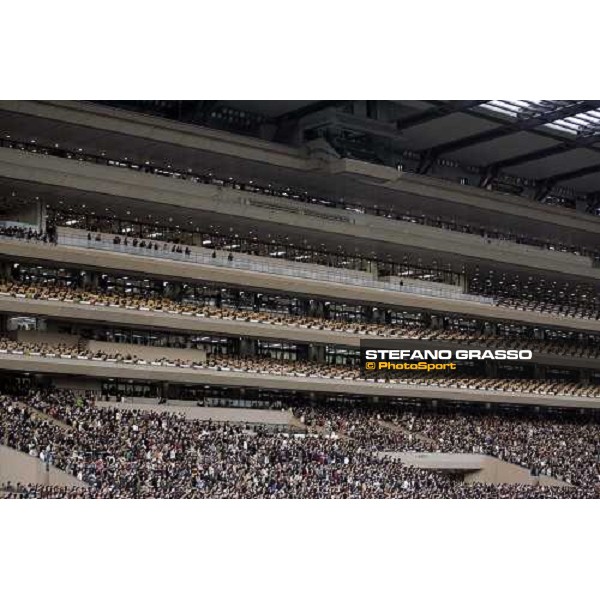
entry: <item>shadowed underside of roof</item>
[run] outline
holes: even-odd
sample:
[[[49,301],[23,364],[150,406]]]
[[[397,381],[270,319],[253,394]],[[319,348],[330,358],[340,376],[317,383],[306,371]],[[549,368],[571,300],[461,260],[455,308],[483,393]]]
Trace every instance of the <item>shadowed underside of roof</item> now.
[[[600,100],[463,100],[381,101],[325,100],[246,101],[208,100],[198,101],[148,100],[143,101],[109,101],[110,105],[296,145],[315,137],[323,137],[343,155],[368,161],[405,166],[409,170],[434,176],[443,168],[457,167],[477,176],[475,185],[485,187],[505,177],[534,190],[531,195],[541,201],[554,192],[572,194],[589,200],[600,199]]]

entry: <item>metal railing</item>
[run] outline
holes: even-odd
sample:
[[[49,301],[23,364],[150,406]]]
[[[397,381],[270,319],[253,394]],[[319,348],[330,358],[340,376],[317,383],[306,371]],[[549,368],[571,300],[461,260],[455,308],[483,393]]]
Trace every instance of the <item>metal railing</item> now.
[[[94,233],[91,240],[79,235],[62,232],[58,236],[58,243],[62,245],[151,258],[157,258],[237,270],[244,270],[272,275],[289,277],[399,292],[434,297],[482,303],[491,305],[495,303],[494,298],[473,295],[460,292],[410,283],[401,283],[397,281],[381,281],[367,275],[361,276],[359,272],[347,273],[343,270],[314,265],[299,264],[281,260],[282,264],[274,264],[271,260],[237,254],[231,254],[221,251],[213,253],[193,248],[189,254],[175,252],[163,249],[163,243],[156,242],[158,249],[154,249],[154,241],[152,248],[115,243],[112,239],[103,239],[96,241]],[[168,244],[170,249],[173,244]]]

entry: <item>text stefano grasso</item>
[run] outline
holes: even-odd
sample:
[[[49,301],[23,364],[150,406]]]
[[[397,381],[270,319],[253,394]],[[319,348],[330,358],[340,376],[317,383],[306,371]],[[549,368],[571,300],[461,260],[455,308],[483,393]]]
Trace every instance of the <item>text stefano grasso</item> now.
[[[428,360],[531,360],[533,356],[532,350],[523,350],[501,349],[490,350],[466,349],[441,349],[431,350],[427,349],[423,350],[416,349],[410,350],[386,349],[366,349],[365,354],[365,360],[405,360],[409,361]]]

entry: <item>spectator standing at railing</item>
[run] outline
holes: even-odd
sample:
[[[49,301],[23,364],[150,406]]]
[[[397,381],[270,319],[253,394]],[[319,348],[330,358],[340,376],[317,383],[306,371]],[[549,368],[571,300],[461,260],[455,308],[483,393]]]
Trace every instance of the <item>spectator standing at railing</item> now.
[[[53,223],[48,223],[46,229],[47,238],[50,243],[57,244],[58,242],[58,237],[56,225]]]

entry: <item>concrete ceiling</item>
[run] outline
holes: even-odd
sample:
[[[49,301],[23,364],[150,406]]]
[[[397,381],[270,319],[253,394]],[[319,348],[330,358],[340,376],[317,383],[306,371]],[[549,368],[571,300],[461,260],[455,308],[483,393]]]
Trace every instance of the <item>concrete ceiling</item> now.
[[[389,123],[391,113],[398,124],[402,148],[426,155],[431,152],[438,158],[448,158],[470,167],[485,168],[499,162],[510,160],[515,164],[500,167],[502,173],[538,181],[561,176],[565,173],[588,167],[591,172],[598,165],[598,173],[587,173],[582,177],[562,180],[558,183],[582,193],[600,193],[600,138],[595,141],[571,132],[550,127],[549,123],[579,118],[579,113],[597,112],[594,107],[600,107],[600,101],[535,101],[534,107],[542,106],[548,113],[538,113],[527,107],[521,113],[513,115],[498,113],[465,101],[413,101],[393,100],[380,103],[394,106],[393,110],[384,111],[389,117],[376,117]],[[269,118],[277,118],[300,111],[304,114],[327,101],[218,101]],[[550,150],[549,155],[536,158],[534,152]],[[448,143],[458,143],[458,148],[443,148]],[[553,151],[562,144],[564,148],[560,151]],[[361,101],[345,101],[349,104]],[[407,127],[400,125],[405,120]]]

